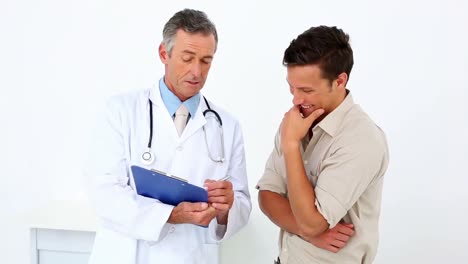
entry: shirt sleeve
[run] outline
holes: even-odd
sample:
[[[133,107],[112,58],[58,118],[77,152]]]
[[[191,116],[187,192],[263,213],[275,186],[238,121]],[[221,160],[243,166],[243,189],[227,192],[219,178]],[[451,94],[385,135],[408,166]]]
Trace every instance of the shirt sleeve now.
[[[377,180],[383,175],[388,163],[388,159],[386,145],[385,141],[378,137],[370,135],[367,136],[363,135],[348,141],[345,143],[336,142],[333,154],[322,162],[322,169],[319,175],[315,189],[316,201],[316,207],[328,222],[331,228],[335,226],[345,215],[365,191],[372,182]]]
[[[266,163],[265,168],[263,175],[258,182],[256,188],[259,190],[265,190],[270,191],[286,196],[287,192],[287,185],[285,175],[280,172],[285,172],[285,162],[283,157],[280,151],[280,136],[279,131],[276,134],[275,139],[274,148],[269,157]]]

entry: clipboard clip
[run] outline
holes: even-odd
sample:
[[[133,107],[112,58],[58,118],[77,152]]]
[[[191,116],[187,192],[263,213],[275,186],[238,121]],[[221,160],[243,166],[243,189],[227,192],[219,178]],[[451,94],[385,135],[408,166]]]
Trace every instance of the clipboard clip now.
[[[149,169],[152,171],[165,176],[181,181],[185,183],[188,183],[188,181],[182,178],[172,175],[166,173],[155,169]]]

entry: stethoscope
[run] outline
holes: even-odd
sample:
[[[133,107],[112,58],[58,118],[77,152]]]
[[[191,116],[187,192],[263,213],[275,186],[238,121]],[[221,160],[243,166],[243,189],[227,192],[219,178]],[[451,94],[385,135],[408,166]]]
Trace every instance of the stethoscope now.
[[[203,116],[206,117],[206,114],[210,113],[214,114],[219,126],[220,135],[221,141],[221,155],[217,157],[213,157],[210,150],[208,146],[206,133],[205,126],[203,126],[204,135],[205,137],[205,141],[210,159],[215,162],[224,162],[225,159],[224,154],[224,140],[222,126],[222,119],[216,111],[211,108],[206,98],[203,96],[207,109],[203,112]],[[153,111],[152,102],[150,98],[149,101],[150,131],[149,140],[148,142],[147,149],[141,156],[142,160],[142,164],[149,165],[153,163],[155,159],[155,155],[151,151],[153,132]]]

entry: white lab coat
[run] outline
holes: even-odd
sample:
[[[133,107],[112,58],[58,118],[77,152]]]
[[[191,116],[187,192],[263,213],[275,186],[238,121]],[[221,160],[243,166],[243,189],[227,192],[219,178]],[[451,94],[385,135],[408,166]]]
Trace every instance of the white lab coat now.
[[[242,134],[239,124],[232,116],[210,102],[210,106],[219,113],[223,122],[225,157],[224,163],[214,162],[209,158],[202,127],[207,122],[202,113],[208,107],[201,98],[195,117],[189,121],[180,138],[172,120],[162,100],[158,87],[113,97],[108,103],[105,116],[97,130],[90,157],[89,174],[95,182],[91,197],[95,205],[100,222],[89,264],[153,264],[157,263],[172,264],[213,264],[218,263],[219,242],[230,237],[246,225],[251,211],[251,204],[247,181],[244,148]],[[234,202],[229,214],[227,226],[219,226],[214,218],[208,228],[187,224],[173,225],[166,222],[173,208],[156,200],[136,195],[133,178],[129,169],[131,165],[152,168],[185,178],[192,184],[203,186],[205,179],[220,179],[229,174],[234,190]],[[141,156],[146,150],[149,138],[149,97],[153,103],[153,131],[152,150],[155,155],[155,162],[149,166],[142,165]]]

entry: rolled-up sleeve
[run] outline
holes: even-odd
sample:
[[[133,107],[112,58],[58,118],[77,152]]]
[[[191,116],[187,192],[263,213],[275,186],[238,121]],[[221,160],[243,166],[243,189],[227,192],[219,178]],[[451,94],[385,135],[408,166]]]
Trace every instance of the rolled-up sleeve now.
[[[316,206],[319,211],[324,217],[332,228],[345,216],[347,212],[357,201],[371,183],[381,177],[386,168],[388,160],[387,152],[385,144],[376,138],[375,139],[363,137],[359,139],[354,139],[351,143],[339,144],[334,153],[323,161],[321,171],[315,188]]]
[[[287,185],[285,176],[283,172],[285,167],[284,159],[280,152],[279,131],[275,137],[275,144],[274,148],[269,157],[266,163],[265,169],[263,175],[258,182],[256,186],[257,190],[265,190],[270,191],[286,196],[287,190]]]

